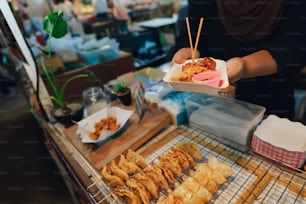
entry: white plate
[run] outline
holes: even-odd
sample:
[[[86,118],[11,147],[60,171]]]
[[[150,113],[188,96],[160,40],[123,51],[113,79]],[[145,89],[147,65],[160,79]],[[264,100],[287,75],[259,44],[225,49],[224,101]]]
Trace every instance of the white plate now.
[[[212,58],[210,58],[217,62],[216,63],[216,71],[220,72],[222,76],[221,77],[222,83],[219,88],[214,87],[207,85],[200,84],[191,82],[176,81],[172,81],[171,79],[172,77],[181,73],[182,66],[186,64],[191,62],[191,60],[187,60],[182,64],[174,64],[164,77],[163,80],[168,83],[176,90],[180,91],[193,92],[211,94],[217,94],[220,90],[221,89],[226,88],[229,84],[225,60],[221,60]],[[198,58],[200,59],[196,59],[196,60],[200,60],[204,58]]]
[[[80,135],[81,141],[84,143],[98,143],[100,144],[113,137],[118,136],[118,133],[122,131],[126,123],[129,119],[133,113],[134,111],[122,109],[118,107],[112,107],[108,108],[109,107],[102,109],[86,118],[78,122],[78,128],[76,132],[76,133]],[[120,124],[120,128],[115,132],[106,131],[102,131],[102,132],[100,136],[97,140],[92,140],[89,136],[89,132],[94,132],[95,128],[94,127],[95,123],[99,121],[104,118],[111,117],[109,116],[116,117],[117,119],[117,123]]]

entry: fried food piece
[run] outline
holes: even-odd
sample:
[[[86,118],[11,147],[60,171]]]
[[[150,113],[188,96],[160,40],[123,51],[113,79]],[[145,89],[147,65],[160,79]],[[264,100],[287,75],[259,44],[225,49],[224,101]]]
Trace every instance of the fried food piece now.
[[[124,186],[124,182],[117,176],[112,175],[107,172],[107,168],[108,167],[104,166],[101,172],[102,178],[108,186],[112,187],[123,186]]]
[[[233,169],[227,165],[223,163],[214,157],[210,157],[209,159],[208,157],[208,166],[212,169],[221,173],[226,177],[233,175]]]
[[[145,188],[142,184],[134,182],[130,180],[129,180],[126,182],[127,186],[128,186],[136,191],[137,195],[140,197],[141,201],[145,204],[150,204],[151,195],[150,194]]]
[[[111,162],[109,166],[109,170],[113,173],[112,174],[117,176],[124,181],[130,180],[129,179],[129,177],[127,173],[116,165],[114,160],[112,161]]]
[[[114,117],[106,117],[108,118],[103,118],[99,121],[94,124],[94,131],[89,134],[89,137],[93,140],[97,140],[99,138],[102,131],[107,130],[113,132],[117,131],[120,127],[120,124],[117,124],[117,119]]]
[[[192,171],[190,174],[190,176],[197,180],[202,186],[206,186],[208,182],[208,178],[207,174],[202,172],[203,171]]]
[[[122,197],[124,197],[128,204],[142,204],[142,202],[140,198],[133,192],[127,189],[121,188],[115,188],[114,191],[116,194]]]
[[[158,199],[159,195],[159,189],[158,185],[155,184],[152,179],[144,174],[138,173],[133,176],[133,177],[136,181],[142,184],[151,194],[155,199]]]
[[[210,168],[207,164],[201,163],[196,166],[196,171],[199,171],[206,175],[207,175],[208,180],[210,180],[214,181],[218,184],[222,184],[226,182],[226,179],[223,174],[218,171],[216,171]]]
[[[186,203],[192,203],[190,202],[193,196],[193,194],[190,190],[186,189],[183,185],[179,185],[173,192],[174,198],[179,201],[177,202]]]
[[[185,188],[193,192],[193,197],[197,197],[196,201],[200,200],[201,203],[210,201],[212,198],[212,194],[204,187],[206,186],[201,185],[196,179],[192,177],[188,177],[181,185]]]
[[[175,147],[173,147],[172,150],[177,151],[183,154],[184,154],[187,159],[189,163],[189,166],[192,167],[196,166],[196,163],[192,156],[186,151],[182,149],[179,149]]]
[[[132,174],[138,172],[142,172],[140,168],[135,164],[126,160],[126,158],[121,153],[120,158],[120,159],[118,163],[118,166],[127,173],[130,174]]]
[[[191,82],[194,75],[199,73],[202,72],[210,70],[216,70],[216,62],[212,58],[206,57],[205,58],[196,60],[193,64],[191,63],[187,63],[182,66],[181,71],[181,72],[176,75],[172,76],[171,79],[173,81],[182,81]]]
[[[202,154],[200,150],[195,143],[193,143],[181,142],[177,144],[176,143],[175,148],[180,149],[186,151],[194,158],[200,160],[202,160]]]
[[[205,189],[206,187],[208,191],[212,194],[216,193],[218,189],[218,185],[215,181],[211,180],[209,180],[205,187]]]
[[[216,193],[218,189],[218,185],[216,177],[212,175],[212,172],[206,164],[200,163],[202,164],[198,164],[195,171],[191,172],[191,177],[192,177],[198,181],[202,186],[206,187],[209,192],[213,194],[214,193]]]
[[[173,172],[165,165],[161,163],[156,163],[152,162],[151,164],[154,168],[158,168],[160,169],[167,180],[172,183],[175,183],[176,180],[175,180]]]
[[[153,167],[152,169],[148,167],[147,167],[143,169],[143,172],[153,180],[153,181],[159,185],[159,187],[163,188],[164,190],[168,190],[169,187],[166,179],[162,173],[162,170],[158,168]]]
[[[178,160],[176,158],[172,157],[171,157],[168,155],[162,155],[158,156],[158,158],[160,161],[162,163],[170,169],[175,175],[180,176],[182,175],[182,169],[180,165]]]
[[[170,156],[177,159],[181,167],[185,169],[188,169],[190,166],[188,159],[183,153],[179,151],[176,151],[173,149],[169,151],[168,154]]]
[[[130,162],[132,162],[138,166],[142,168],[146,167],[147,165],[147,163],[144,157],[143,157],[139,154],[135,152],[130,149],[128,149],[128,151],[126,155],[126,159]]]
[[[168,196],[164,198],[160,198],[157,202],[156,204],[185,204],[178,198],[174,197],[174,196],[173,192],[171,192],[167,195]]]

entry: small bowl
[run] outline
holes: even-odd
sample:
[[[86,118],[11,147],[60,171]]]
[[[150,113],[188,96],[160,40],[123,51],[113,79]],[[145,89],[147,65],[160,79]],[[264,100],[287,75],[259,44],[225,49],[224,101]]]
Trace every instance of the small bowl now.
[[[193,82],[196,83],[207,85],[214,87],[220,87],[221,83],[221,78],[222,74],[220,72],[216,71],[206,71],[202,72],[193,76],[192,79]]]

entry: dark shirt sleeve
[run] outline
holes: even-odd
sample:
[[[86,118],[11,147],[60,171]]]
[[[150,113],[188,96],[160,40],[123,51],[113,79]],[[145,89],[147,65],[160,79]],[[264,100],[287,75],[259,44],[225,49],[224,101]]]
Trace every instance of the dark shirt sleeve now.
[[[276,61],[278,66],[278,73],[281,77],[287,75],[292,77],[298,73],[306,64],[306,14],[305,16],[306,7],[305,1],[301,0],[299,1],[286,1],[285,6],[282,17],[279,18],[278,24],[270,37],[261,44],[259,42],[259,48],[263,49],[268,50],[273,57]]]

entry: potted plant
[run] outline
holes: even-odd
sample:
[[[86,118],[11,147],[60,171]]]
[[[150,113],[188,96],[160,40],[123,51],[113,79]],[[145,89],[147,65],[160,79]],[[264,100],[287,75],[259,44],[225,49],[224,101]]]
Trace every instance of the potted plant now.
[[[126,84],[126,83],[122,81],[117,81],[119,82],[115,83],[113,87],[116,94],[119,100],[125,105],[130,105],[132,101],[131,98],[131,93],[130,89]]]
[[[73,124],[73,121],[80,121],[83,117],[83,107],[82,103],[78,102],[71,102],[65,101],[64,97],[65,95],[65,91],[70,82],[77,79],[86,77],[90,77],[89,70],[87,73],[74,75],[65,81],[63,85],[59,87],[55,79],[55,74],[52,62],[51,39],[51,37],[57,38],[61,38],[67,34],[67,24],[63,17],[63,12],[59,11],[60,12],[53,12],[43,18],[43,28],[46,33],[49,34],[48,43],[46,47],[47,52],[51,71],[48,71],[45,64],[43,60],[41,60],[42,69],[45,76],[52,90],[53,94],[46,98],[52,99],[50,100],[54,102],[54,107],[51,113],[55,119],[66,127],[67,127]]]

